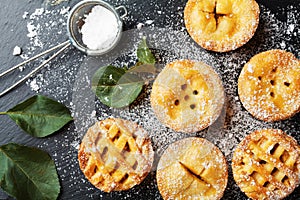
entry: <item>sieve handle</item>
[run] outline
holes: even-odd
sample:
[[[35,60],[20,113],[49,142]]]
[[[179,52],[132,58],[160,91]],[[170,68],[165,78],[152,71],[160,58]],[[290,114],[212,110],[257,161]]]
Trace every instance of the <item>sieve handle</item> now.
[[[2,73],[1,76],[3,76],[12,71],[16,69],[16,68],[36,59],[57,49],[60,48],[62,49],[60,49],[49,58],[28,74],[26,75],[14,84],[0,93],[0,97],[1,97],[25,81],[32,76],[38,71],[41,69],[49,62],[61,53],[67,48],[71,45],[70,41],[66,41],[56,46],[41,53],[21,63],[7,71]]]
[[[64,42],[49,49],[43,52],[28,59],[7,70],[4,72],[0,73],[0,78],[22,66],[32,61],[37,59],[38,58],[55,50],[64,46],[69,43],[69,41],[65,41],[67,42]]]
[[[123,10],[123,12],[124,14],[119,17],[122,19],[128,15],[128,12],[125,6],[122,5],[115,8],[116,11]]]

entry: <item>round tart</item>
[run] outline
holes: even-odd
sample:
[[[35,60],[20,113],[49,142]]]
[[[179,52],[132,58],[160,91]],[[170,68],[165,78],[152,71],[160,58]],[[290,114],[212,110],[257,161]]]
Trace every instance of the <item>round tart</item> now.
[[[191,137],[176,142],[170,145],[159,160],[157,171],[157,180],[158,188],[164,200],[165,199],[212,199],[216,200],[221,199],[227,184],[228,174],[227,164],[225,158],[220,150],[210,142],[201,138]]]
[[[260,12],[259,7],[255,0],[241,0],[237,1],[231,0],[189,0],[186,5],[184,12],[184,19],[187,30],[193,39],[202,47],[209,50],[220,52],[227,52],[239,48],[250,40],[256,31],[259,21],[259,14]]]
[[[78,158],[80,167],[87,179],[96,187],[105,192],[127,190],[138,184],[140,184],[147,175],[151,169],[154,157],[154,153],[152,147],[151,142],[144,129],[132,122],[120,119],[109,118],[105,120],[97,122],[93,126],[89,128],[81,143],[78,154]]]
[[[268,121],[275,121],[287,119],[300,111],[300,61],[291,53],[281,50],[268,50],[270,51],[263,52],[252,57],[248,63],[246,63],[242,70],[238,80],[238,91],[240,99],[244,107],[255,117],[261,120]]]
[[[282,199],[290,194],[300,184],[300,147],[294,139],[281,131],[281,130],[268,129],[266,130],[262,130],[256,131],[247,136],[237,147],[234,153],[232,161],[232,168],[235,181],[241,189],[247,196],[253,199],[275,199],[277,200]]]
[[[162,123],[176,131],[187,132],[187,133],[200,131],[200,130],[204,129],[213,123],[218,117],[222,109],[224,102],[224,92],[222,83],[217,73],[213,69],[213,68],[201,62],[197,62],[188,60],[178,60],[166,65],[164,69],[160,72],[153,84],[151,95],[151,105],[157,117]]]

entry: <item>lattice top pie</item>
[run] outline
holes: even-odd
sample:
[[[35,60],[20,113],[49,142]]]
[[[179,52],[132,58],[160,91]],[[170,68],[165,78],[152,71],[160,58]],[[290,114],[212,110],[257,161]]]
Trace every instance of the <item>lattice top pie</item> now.
[[[168,64],[167,64],[157,77],[153,85],[151,95],[151,105],[157,117],[162,123],[175,130],[189,133],[199,131],[211,125],[218,117],[222,109],[224,102],[224,94],[222,82],[218,75],[211,66],[209,66],[203,63],[189,60],[177,60]]]
[[[152,147],[151,142],[144,129],[132,122],[120,119],[115,119],[111,118],[103,121],[99,121],[89,129],[83,139],[79,149],[78,158],[80,167],[87,179],[96,187],[105,192],[127,190],[138,184],[140,184],[147,175],[151,169],[154,157],[154,153]]]
[[[287,119],[300,111],[300,61],[291,53],[281,50],[276,49],[260,53],[251,58],[249,62],[244,65],[238,80],[238,91],[240,99],[246,109],[255,117],[261,120],[268,121],[275,121]]]
[[[184,19],[187,30],[193,39],[201,46],[206,49],[221,52],[233,50],[243,45],[251,39],[257,28],[259,20],[259,7],[255,0],[189,0],[186,5],[184,12]]]
[[[227,166],[225,158],[220,150],[214,145],[208,141],[201,138],[191,137],[175,142],[169,146],[160,159],[157,170],[157,182],[159,191],[164,199],[194,199],[217,200],[221,198],[226,187],[228,175]]]
[[[238,146],[235,151],[232,161],[232,166],[234,178],[236,182],[243,192],[245,192],[247,196],[253,199],[274,199],[278,200],[283,198],[290,194],[300,184],[300,147],[294,139],[281,131],[281,130],[268,129],[266,130],[262,130],[256,131],[247,136]]]

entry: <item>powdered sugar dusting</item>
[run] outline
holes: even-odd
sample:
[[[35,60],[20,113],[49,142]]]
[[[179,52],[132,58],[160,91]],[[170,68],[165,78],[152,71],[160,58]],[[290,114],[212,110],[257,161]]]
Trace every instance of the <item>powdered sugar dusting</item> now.
[[[86,17],[84,20],[85,22],[81,28],[82,38],[83,43],[90,49],[93,50],[107,49],[113,44],[114,40],[116,40],[118,32],[119,26],[117,19],[113,12],[112,12],[106,8],[98,5],[98,6],[93,7],[91,11]]]
[[[138,4],[134,3],[127,8],[130,12],[128,17],[124,21],[125,27],[136,27],[140,23],[144,24],[137,27],[141,28],[125,35],[133,36],[125,39],[131,44],[123,53],[127,59],[111,59],[107,57],[93,58],[87,57],[72,47],[57,59],[53,60],[44,70],[27,82],[28,86],[35,92],[45,94],[58,100],[71,108],[75,121],[59,133],[44,139],[39,147],[49,151],[56,164],[63,188],[61,196],[62,199],[73,198],[116,198],[128,199],[142,197],[147,197],[153,199],[162,199],[156,187],[155,172],[151,173],[141,185],[128,191],[109,194],[105,194],[90,185],[80,171],[77,162],[77,148],[85,132],[95,121],[107,118],[112,116],[125,118],[133,121],[144,127],[150,135],[157,159],[171,143],[190,136],[198,136],[206,138],[219,147],[230,162],[233,150],[240,141],[248,134],[254,130],[262,128],[280,128],[297,139],[300,144],[300,128],[297,122],[298,114],[294,119],[281,122],[271,123],[262,122],[253,118],[242,106],[237,93],[237,80],[243,66],[251,57],[260,52],[275,48],[283,49],[291,52],[298,58],[300,57],[299,40],[296,36],[300,34],[300,14],[294,6],[287,7],[287,21],[283,22],[278,20],[270,10],[261,5],[260,23],[257,31],[253,38],[244,46],[232,52],[222,54],[205,51],[192,41],[185,29],[183,21],[183,11],[184,5],[172,5],[172,2],[151,2],[152,11],[156,16],[152,16],[147,11],[142,19],[137,19],[135,13],[141,11]],[[167,128],[158,121],[150,106],[151,83],[145,87],[141,95],[129,108],[119,109],[111,109],[102,105],[90,90],[90,79],[94,70],[100,66],[90,69],[88,67],[94,58],[96,63],[113,63],[119,66],[134,63],[136,59],[135,52],[138,43],[143,35],[148,35],[147,42],[155,51],[160,63],[167,63],[177,59],[187,59],[200,60],[212,66],[219,74],[223,82],[227,99],[226,106],[220,118],[209,128],[203,131],[189,135],[175,132]],[[44,50],[68,39],[66,33],[67,7],[61,6],[57,9],[51,9],[37,10],[32,13],[24,13],[25,26],[29,27],[28,31],[30,43],[23,47],[22,58],[30,57]],[[230,174],[227,189],[224,195],[224,199],[248,199],[239,191]],[[291,199],[299,198],[299,189],[291,195]],[[115,4],[124,4],[125,0],[117,0]],[[173,8],[174,13],[162,8]],[[43,58],[35,63],[42,62]],[[76,86],[85,86],[80,89]]]
[[[295,114],[300,110],[300,89],[292,86],[298,84],[300,77],[300,61],[290,53],[278,49],[276,50],[271,50],[260,53],[251,58],[251,59],[245,66],[241,72],[238,82],[238,89],[241,101],[246,109],[254,116],[259,119],[266,121],[276,121],[289,118]],[[251,66],[251,73],[249,70],[249,66]],[[283,99],[280,101],[277,99]]]

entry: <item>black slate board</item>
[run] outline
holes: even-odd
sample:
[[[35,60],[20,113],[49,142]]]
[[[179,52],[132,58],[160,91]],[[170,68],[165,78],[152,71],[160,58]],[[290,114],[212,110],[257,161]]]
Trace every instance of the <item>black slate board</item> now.
[[[47,151],[52,156],[55,161],[60,178],[62,187],[59,199],[161,199],[155,181],[155,171],[152,171],[142,184],[128,191],[105,194],[98,190],[88,183],[80,171],[76,160],[77,150],[72,146],[71,141],[78,140],[79,134],[76,133],[76,124],[72,123],[67,126],[62,130],[51,136],[43,139],[32,138],[23,132],[6,116],[0,116],[0,145],[13,142],[30,146],[36,146]],[[25,11],[32,13],[38,8],[42,7],[48,10],[60,9],[64,6],[74,6],[79,0],[66,1],[56,6],[47,5],[43,0],[28,0],[24,1],[12,0],[2,0],[1,4],[0,35],[1,40],[0,49],[1,72],[18,63],[23,60],[21,58],[12,56],[12,49],[17,45],[23,47],[28,52],[30,41],[27,36],[26,20],[22,18]],[[115,6],[121,4],[126,6],[129,11],[129,15],[124,21],[124,31],[134,29],[138,22],[144,22],[151,19],[155,27],[170,27],[175,30],[180,30],[184,25],[182,19],[182,12],[186,1],[182,0],[178,1],[163,1],[119,0],[115,1],[109,0],[110,3]],[[64,73],[66,77],[59,79],[53,79],[53,83],[41,88],[40,93],[54,98],[62,102],[69,107],[72,107],[72,98],[73,86],[76,81],[76,72],[80,67],[83,60],[87,59],[85,55],[73,48],[71,48],[62,59],[57,59],[51,63],[48,69],[40,72],[47,75],[47,71],[54,69],[55,75],[59,76],[59,73]],[[276,0],[270,1],[262,0],[258,0],[259,5],[271,11],[280,21],[284,22],[288,19],[287,15],[287,11],[291,6],[300,12],[300,1],[288,0],[284,1]],[[23,84],[10,93],[0,98],[0,111],[5,111],[12,107],[18,103],[35,94],[28,85]],[[51,30],[44,30],[40,40],[44,42],[44,47],[31,51],[35,54],[67,39],[65,28],[63,25]],[[260,45],[257,44],[265,41],[256,35],[264,35],[264,26],[269,23],[266,21],[261,21],[255,37],[246,45],[240,49],[227,54],[229,58],[233,54],[237,54],[245,52],[249,53],[248,58],[252,57],[258,50],[254,48]],[[300,143],[300,115],[298,114],[289,120],[272,125],[271,126],[294,131],[289,133]],[[230,173],[228,186],[222,199],[247,199],[235,184]],[[19,71],[9,76],[2,78],[0,86],[1,90],[14,82],[18,79]],[[225,82],[225,90],[228,85],[237,81],[237,76],[238,72],[232,76],[232,80],[226,80],[225,77],[228,77],[225,66],[220,66],[219,71]],[[288,44],[292,46],[295,51],[293,53],[299,58],[300,41],[298,32],[297,35],[292,37]],[[291,200],[300,199],[300,189],[299,187],[286,199]],[[228,103],[235,103],[233,97],[237,94],[229,94]],[[0,199],[12,199],[4,193],[0,191]],[[61,65],[66,66],[72,66],[72,71],[68,72],[65,66],[62,71],[59,70]],[[220,54],[207,52],[216,59]],[[62,29],[63,34],[58,37],[57,30]],[[31,64],[25,71],[34,68],[35,64]],[[154,10],[160,10],[163,14],[157,14]],[[49,19],[42,18],[41,21],[46,23]],[[58,89],[63,88],[63,92],[57,94]],[[238,124],[229,124],[228,129]],[[145,96],[149,95],[146,88],[144,92]],[[244,51],[247,47],[254,51]],[[112,111],[108,108],[107,113]],[[299,31],[299,18],[298,20],[298,29]]]

